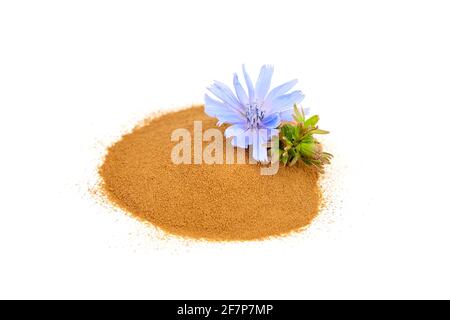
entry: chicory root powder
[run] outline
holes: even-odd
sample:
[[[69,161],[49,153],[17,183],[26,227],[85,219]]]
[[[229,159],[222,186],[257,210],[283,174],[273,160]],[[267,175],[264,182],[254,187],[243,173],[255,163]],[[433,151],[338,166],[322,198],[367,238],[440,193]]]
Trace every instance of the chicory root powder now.
[[[252,240],[281,235],[300,230],[307,226],[318,213],[321,199],[321,194],[318,182],[319,175],[314,168],[303,165],[291,167],[280,166],[277,175],[260,175],[261,166],[256,164],[174,164],[171,159],[172,148],[178,143],[171,141],[171,134],[175,129],[184,128],[189,130],[193,136],[194,121],[202,121],[203,129],[216,128],[216,120],[205,115],[202,106],[192,108],[166,114],[143,123],[110,147],[99,170],[102,181],[102,187],[109,200],[134,216],[151,223],[169,233],[186,237],[216,241],[237,240]]]

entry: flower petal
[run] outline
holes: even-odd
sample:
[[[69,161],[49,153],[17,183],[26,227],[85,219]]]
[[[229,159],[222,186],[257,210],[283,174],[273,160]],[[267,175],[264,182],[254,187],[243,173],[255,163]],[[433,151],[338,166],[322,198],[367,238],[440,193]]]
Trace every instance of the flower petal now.
[[[204,95],[205,109],[205,113],[210,116],[213,117],[222,112],[229,110],[228,106],[226,103],[216,100],[212,98],[207,94]]]
[[[278,97],[284,94],[294,87],[297,84],[298,80],[294,79],[281,85],[276,87],[270,91],[265,100],[265,104],[269,105]]]
[[[231,124],[235,123],[236,124],[244,124],[245,122],[245,120],[243,120],[235,114],[229,113],[224,112],[215,116],[219,121],[218,120],[217,126],[221,126],[224,123]]]
[[[265,128],[276,128],[280,124],[281,118],[280,120],[280,115],[277,113],[273,113],[263,118],[262,123]]]
[[[262,102],[266,96],[269,90],[274,69],[273,66],[269,65],[262,65],[260,73],[258,79],[255,86],[256,98],[260,101]]]
[[[282,112],[288,110],[293,109],[293,105],[296,103],[300,103],[304,98],[304,94],[300,91],[295,91],[278,97],[271,103],[271,104],[266,107],[266,112],[271,112],[269,113],[278,112]]]
[[[249,97],[249,101],[252,102],[254,101],[254,98],[255,96],[253,84],[247,72],[246,71],[245,65],[242,65],[243,72],[246,84],[248,89]]]
[[[210,116],[218,119],[220,123],[232,123],[230,124],[245,123],[247,119],[240,113],[229,107],[228,104],[213,99],[206,94],[205,95],[205,113]]]
[[[231,108],[236,110],[237,111],[241,112],[243,111],[243,107],[237,99],[234,94],[229,87],[222,83],[215,81],[214,84],[209,87],[208,90],[213,93],[213,94],[224,102],[228,104]]]
[[[257,161],[263,162],[267,162],[268,160],[267,149],[266,142],[267,144],[267,130],[265,129],[255,129],[257,130],[252,130],[252,134],[253,138],[252,144],[253,148],[252,153],[252,157]]]
[[[245,106],[249,103],[249,99],[247,94],[241,84],[238,78],[238,76],[235,72],[233,82],[234,86],[238,99],[243,106]]]
[[[280,113],[280,117],[281,121],[293,122],[291,121],[295,120],[293,118],[293,112],[294,114],[293,110],[286,110],[288,111],[284,111]]]
[[[232,125],[225,130],[224,134],[226,138],[239,136],[245,132],[247,130],[244,124],[234,124],[236,125]]]
[[[231,143],[233,146],[241,148],[246,148],[252,143],[252,139],[251,130],[247,130],[242,133],[232,138]]]

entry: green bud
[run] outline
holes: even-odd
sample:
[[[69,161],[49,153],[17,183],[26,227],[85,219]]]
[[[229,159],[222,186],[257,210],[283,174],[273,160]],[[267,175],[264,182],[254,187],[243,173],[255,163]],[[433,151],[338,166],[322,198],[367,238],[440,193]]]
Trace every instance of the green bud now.
[[[296,124],[288,123],[284,123],[280,128],[280,153],[279,151],[280,162],[286,165],[292,166],[299,163],[303,163],[307,165],[311,165],[317,168],[319,172],[323,172],[323,166],[330,163],[332,156],[330,153],[323,152],[321,144],[315,139],[314,134],[328,134],[329,132],[318,128],[319,116],[315,115],[307,119],[305,117],[303,109],[294,105],[294,112],[293,116]]]

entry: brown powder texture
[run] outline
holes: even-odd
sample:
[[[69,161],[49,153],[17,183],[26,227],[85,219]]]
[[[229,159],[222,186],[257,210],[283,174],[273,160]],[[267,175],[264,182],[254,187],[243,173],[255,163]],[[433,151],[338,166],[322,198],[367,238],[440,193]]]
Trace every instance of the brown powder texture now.
[[[186,128],[193,134],[194,120],[203,121],[203,130],[216,127],[216,120],[205,115],[203,107],[199,106],[163,115],[157,118],[148,120],[123,137],[109,148],[104,161],[99,170],[103,191],[112,202],[133,215],[150,223],[169,233],[185,237],[218,241],[253,240],[282,235],[301,230],[308,225],[318,213],[321,199],[321,193],[318,182],[319,174],[313,168],[302,165],[293,167],[280,167],[278,173],[272,176],[260,176],[260,165],[252,164],[184,164],[174,165],[171,160],[171,150],[178,143],[170,141],[172,131],[179,128]]]

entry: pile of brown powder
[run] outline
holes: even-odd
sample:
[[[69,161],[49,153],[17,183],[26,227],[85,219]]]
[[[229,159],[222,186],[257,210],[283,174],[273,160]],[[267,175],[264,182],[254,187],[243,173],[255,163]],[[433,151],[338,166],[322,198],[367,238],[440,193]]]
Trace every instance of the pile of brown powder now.
[[[178,128],[187,128],[193,136],[193,121],[200,119],[203,123],[203,130],[216,127],[216,120],[205,115],[202,106],[167,114],[149,121],[125,135],[109,149],[99,172],[103,180],[103,190],[111,201],[138,218],[148,221],[169,233],[183,236],[213,240],[251,240],[280,235],[299,230],[308,225],[317,214],[320,206],[321,194],[318,184],[319,175],[313,168],[302,166],[289,168],[280,166],[278,173],[272,176],[261,176],[259,165],[252,164],[176,165],[171,162],[171,151],[176,142],[171,142],[171,132]]]

